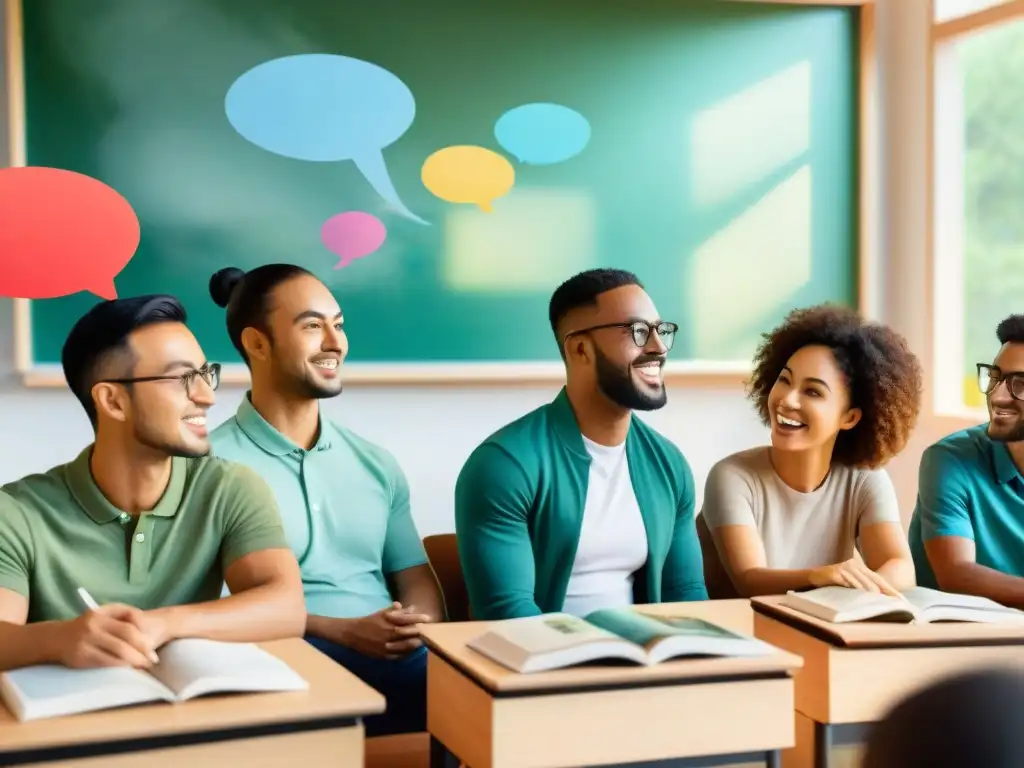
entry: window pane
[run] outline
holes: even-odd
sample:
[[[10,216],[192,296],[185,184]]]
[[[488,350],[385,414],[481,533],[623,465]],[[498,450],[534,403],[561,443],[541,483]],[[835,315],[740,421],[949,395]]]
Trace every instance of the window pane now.
[[[997,349],[995,330],[999,320],[1011,313],[1024,313],[1024,100],[1020,86],[1024,81],[1024,20],[972,34],[956,44],[963,85],[964,142],[963,189],[964,217],[963,245],[964,351],[963,380],[973,383],[976,362],[990,362]],[[969,384],[964,387],[966,404],[976,406],[984,404],[976,387]]]
[[[1007,2],[1010,0],[935,0],[934,4],[935,22],[941,22],[956,18]]]

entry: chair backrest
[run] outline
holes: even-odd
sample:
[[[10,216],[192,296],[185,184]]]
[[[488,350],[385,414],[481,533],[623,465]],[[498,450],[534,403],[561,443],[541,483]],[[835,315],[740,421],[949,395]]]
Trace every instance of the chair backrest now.
[[[705,582],[708,593],[710,599],[727,599],[740,597],[734,585],[720,558],[709,528],[702,515],[698,514],[696,518],[696,528],[702,552]]]
[[[427,555],[441,588],[448,621],[471,621],[468,596],[458,551],[456,533],[430,535],[424,538],[423,542]]]

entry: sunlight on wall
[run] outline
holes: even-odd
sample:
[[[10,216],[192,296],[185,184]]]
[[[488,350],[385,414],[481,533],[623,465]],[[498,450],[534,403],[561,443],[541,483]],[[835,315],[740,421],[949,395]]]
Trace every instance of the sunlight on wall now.
[[[692,123],[690,155],[692,197],[699,205],[713,205],[723,201],[805,153],[810,146],[811,92],[811,62],[804,61],[767,78],[702,112]]]
[[[684,288],[684,295],[690,296],[694,357],[705,360],[745,359],[753,355],[753,346],[762,318],[788,302],[789,297],[810,280],[812,265],[812,175],[810,165],[805,165],[696,249]]]
[[[1008,0],[934,0],[934,17],[936,22],[941,22],[957,18],[1008,2]]]
[[[447,217],[444,280],[448,288],[470,292],[549,291],[572,274],[596,266],[596,230],[594,204],[588,195],[572,190],[532,189],[514,189],[509,195],[496,201],[492,214],[473,208],[454,209]]]

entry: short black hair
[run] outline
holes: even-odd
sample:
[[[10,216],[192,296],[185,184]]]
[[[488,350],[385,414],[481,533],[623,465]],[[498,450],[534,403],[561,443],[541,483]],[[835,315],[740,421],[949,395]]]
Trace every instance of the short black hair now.
[[[69,387],[84,408],[95,429],[99,419],[91,393],[93,386],[104,378],[127,378],[137,361],[129,343],[129,336],[134,332],[151,325],[168,322],[187,323],[187,314],[181,302],[174,296],[163,294],[152,294],[104,301],[95,305],[78,320],[69,333],[62,348],[61,360],[64,374]],[[109,373],[116,361],[119,373]]]
[[[270,336],[267,321],[270,294],[279,285],[296,277],[305,275],[314,276],[308,270],[293,264],[274,263],[261,266],[248,272],[232,267],[221,269],[212,276],[209,282],[209,291],[212,299],[218,306],[226,308],[226,322],[229,339],[248,367],[250,362],[242,344],[242,334],[245,328],[253,327]]]
[[[949,676],[919,689],[901,699],[870,729],[862,762],[863,768],[909,768],[941,766],[984,766],[988,768],[1018,768],[1024,748],[1024,707],[1020,706],[1024,691],[1024,675],[1017,669],[993,667]]]
[[[1000,345],[1011,343],[1024,343],[1024,315],[1020,314],[1013,314],[1002,320],[997,327],[996,334]]]
[[[588,305],[596,305],[599,295],[614,289],[630,285],[637,285],[640,289],[644,287],[635,274],[625,270],[609,268],[597,268],[578,273],[564,282],[554,291],[549,304],[549,320],[552,331],[558,340],[561,349],[561,339],[557,337],[559,324],[570,311]]]

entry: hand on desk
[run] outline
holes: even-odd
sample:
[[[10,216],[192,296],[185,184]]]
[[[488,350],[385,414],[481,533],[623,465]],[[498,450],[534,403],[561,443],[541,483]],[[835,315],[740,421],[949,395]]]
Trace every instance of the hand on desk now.
[[[129,666],[147,668],[157,661],[153,639],[145,630],[145,613],[134,607],[121,604],[109,604],[86,612],[75,619],[58,623],[54,626],[58,657],[65,666],[77,668],[119,666]]]
[[[429,615],[415,613],[413,605],[405,609],[400,603],[396,602],[389,607],[367,616],[356,619],[338,619],[331,622],[336,630],[325,638],[351,648],[365,655],[377,658],[397,658],[419,647],[421,643],[419,636],[419,624],[431,622]]]
[[[813,569],[809,575],[812,586],[819,587],[835,585],[860,589],[870,592],[887,594],[897,597],[901,596],[898,590],[892,587],[881,575],[871,570],[860,560],[853,558],[844,562],[820,567]]]

